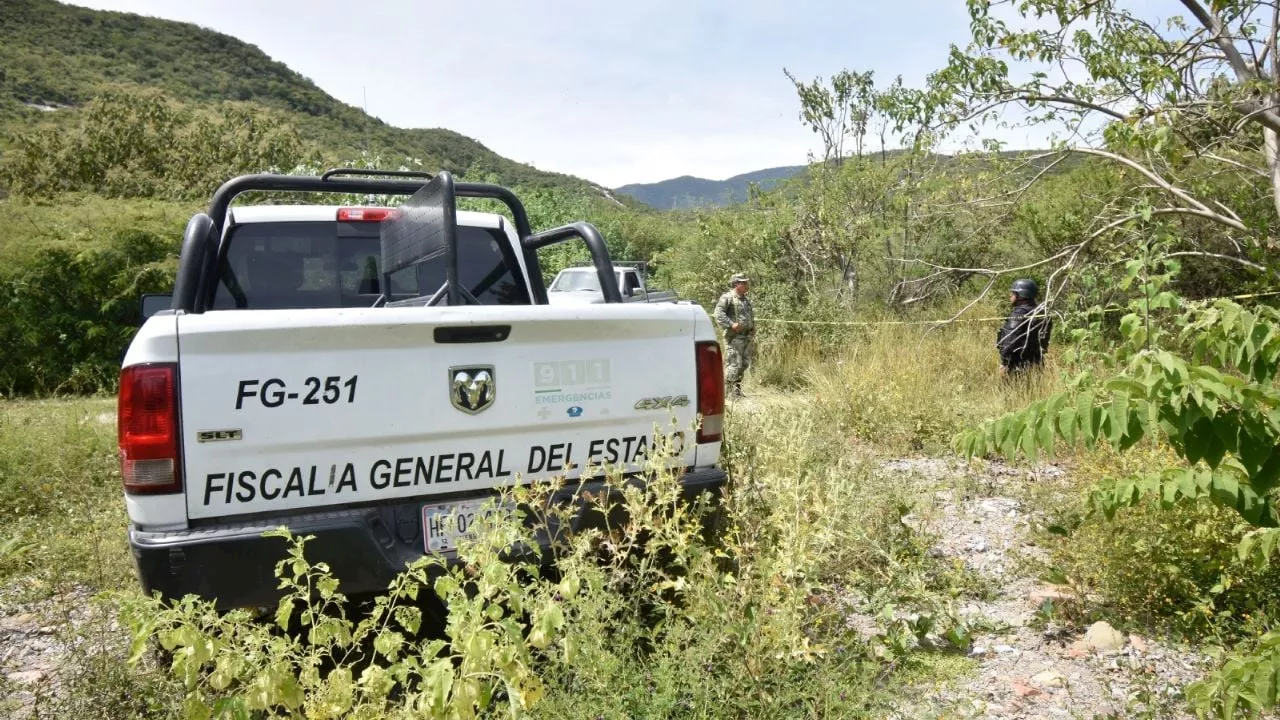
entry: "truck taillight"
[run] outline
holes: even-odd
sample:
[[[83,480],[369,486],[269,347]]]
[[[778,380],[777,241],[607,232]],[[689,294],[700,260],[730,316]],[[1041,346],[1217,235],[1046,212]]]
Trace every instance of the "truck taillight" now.
[[[118,399],[118,439],[124,488],[126,492],[134,494],[153,494],[179,492],[182,486],[179,452],[179,437],[176,363],[154,363],[131,366],[121,371]]]
[[[344,207],[337,210],[336,221],[347,222],[380,222],[389,219],[394,219],[399,215],[395,208],[350,208]]]
[[[703,341],[695,344],[696,366],[698,391],[697,398],[697,410],[701,417],[701,425],[697,435],[697,443],[720,442],[722,435],[724,406],[725,402],[723,370],[720,345],[717,341]]]

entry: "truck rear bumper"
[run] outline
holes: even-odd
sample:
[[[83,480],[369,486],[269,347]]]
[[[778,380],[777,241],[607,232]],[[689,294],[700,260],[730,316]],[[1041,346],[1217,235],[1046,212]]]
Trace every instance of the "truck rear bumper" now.
[[[340,582],[339,591],[352,598],[384,592],[399,571],[424,554],[421,521],[421,506],[439,500],[435,497],[402,504],[316,513],[260,522],[215,526],[177,532],[149,532],[130,525],[129,541],[141,587],[148,594],[158,591],[166,599],[177,599],[191,593],[215,602],[220,609],[273,606],[281,595],[274,572],[276,563],[287,555],[283,539],[262,537],[262,532],[284,525],[295,535],[314,535],[305,552],[310,563],[325,562]],[[571,528],[555,528],[553,533],[606,527],[606,516],[589,508],[581,493],[597,493],[606,489],[603,481],[565,487],[554,495],[554,502],[574,505]],[[689,469],[680,478],[683,500],[690,501],[705,492],[718,499],[727,477],[722,469]],[[708,527],[716,527],[721,510],[717,502]],[[623,517],[614,510],[608,522],[615,526]],[[547,532],[538,532],[541,544],[546,545]],[[456,561],[452,551],[443,555],[450,562]]]

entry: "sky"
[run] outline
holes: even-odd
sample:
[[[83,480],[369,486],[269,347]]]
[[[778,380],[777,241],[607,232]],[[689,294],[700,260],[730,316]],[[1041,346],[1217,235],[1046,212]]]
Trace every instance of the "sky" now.
[[[944,64],[950,45],[967,42],[968,21],[964,0],[648,0],[629,2],[579,0],[458,2],[430,0],[71,0],[74,4],[190,22],[246,40],[314,82],[327,93],[399,127],[444,127],[473,138],[505,157],[546,170],[572,174],[611,187],[688,175],[717,179],[768,167],[804,164],[810,151],[820,152],[821,142],[799,119],[799,99],[783,68],[805,81],[846,70],[874,70],[878,84],[887,85],[897,74],[913,86]],[[1040,138],[1017,131],[1002,137],[1013,148],[1037,146]]]

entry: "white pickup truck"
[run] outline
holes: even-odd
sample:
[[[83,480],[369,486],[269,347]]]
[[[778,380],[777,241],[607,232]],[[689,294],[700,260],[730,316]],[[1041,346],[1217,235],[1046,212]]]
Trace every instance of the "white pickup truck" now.
[[[685,497],[719,493],[727,478],[719,466],[724,398],[720,347],[707,312],[695,304],[623,304],[603,239],[585,222],[534,234],[516,195],[498,186],[455,182],[451,176],[390,178],[402,174],[334,169],[319,177],[252,175],[229,180],[187,225],[173,295],[144,297],[143,322],[123,361],[118,401],[119,446],[130,543],[143,590],[174,598],[193,592],[225,608],[268,606],[278,599],[273,569],[285,545],[261,534],[279,524],[315,537],[308,551],[330,565],[348,597],[384,591],[394,575],[422,553],[451,554],[479,504],[501,486],[564,476],[600,490],[602,481],[580,475],[584,464],[603,463],[637,474],[659,434],[675,440]],[[549,307],[538,264],[537,249],[576,237],[588,244],[607,303],[587,309]],[[396,208],[326,205],[231,205],[234,198],[248,191],[409,195]],[[506,204],[512,216],[458,211],[455,197],[489,198]],[[578,504],[573,481],[556,497]],[[578,513],[581,527],[604,520],[596,513]]]
[[[553,305],[598,304],[607,302],[595,267],[568,267],[559,272],[547,287],[549,303]],[[670,302],[678,300],[675,292],[651,290],[647,285],[646,264],[641,262],[614,262],[614,271],[623,302]]]

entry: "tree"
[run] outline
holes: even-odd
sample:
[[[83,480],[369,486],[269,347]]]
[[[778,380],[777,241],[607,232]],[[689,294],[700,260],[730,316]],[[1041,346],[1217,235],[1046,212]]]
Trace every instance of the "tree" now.
[[[808,84],[798,80],[784,68],[784,73],[796,88],[801,102],[800,119],[821,137],[824,149],[823,164],[832,163],[838,166],[843,163],[845,141],[852,137],[855,147],[855,156],[861,159],[870,121],[875,113],[878,96],[873,79],[874,71],[858,72],[843,70],[832,76],[830,88],[824,85],[820,77]]]
[[[1184,242],[1171,251],[1182,257],[1230,263],[1253,274],[1271,275],[1280,192],[1280,54],[1276,47],[1280,5],[1260,0],[1179,0],[1190,17],[1172,16],[1162,25],[1125,9],[1115,0],[968,0],[972,41],[964,50],[953,46],[946,66],[931,75],[925,89],[898,93],[890,110],[901,126],[917,122],[940,134],[999,121],[1001,111],[1013,105],[1024,112],[1027,124],[1046,126],[1059,133],[1056,154],[1077,154],[1120,167],[1130,180],[1125,191],[1107,201],[1105,210],[1075,243],[1037,264],[1049,273],[1048,297],[1053,298],[1070,279],[1070,271],[1102,241],[1133,242],[1141,237],[1133,232],[1135,222],[1175,227]]]

